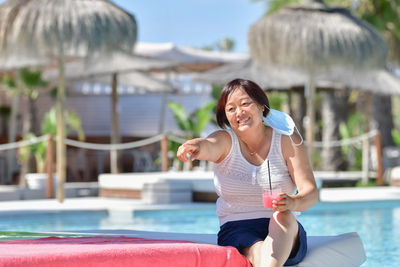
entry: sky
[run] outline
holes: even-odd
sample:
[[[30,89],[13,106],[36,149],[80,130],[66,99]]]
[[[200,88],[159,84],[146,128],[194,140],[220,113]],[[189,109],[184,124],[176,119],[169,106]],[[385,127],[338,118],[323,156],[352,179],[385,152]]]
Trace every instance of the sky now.
[[[232,38],[235,42],[235,47],[234,52],[244,53],[248,53],[247,40],[247,33],[249,26],[262,17],[266,8],[264,2],[253,2],[250,0],[114,0],[114,3],[125,9],[134,15],[138,24],[138,42],[172,42],[178,45],[186,45],[199,48],[216,43],[224,37]]]
[[[114,3],[123,8],[134,15],[138,24],[138,42],[171,42],[177,45],[185,45],[197,48],[213,45],[225,37],[235,40],[234,52],[243,53],[248,53],[247,38],[247,33],[249,26],[262,17],[266,8],[264,1],[254,2],[251,0],[113,0]],[[1,3],[6,0],[0,0]]]

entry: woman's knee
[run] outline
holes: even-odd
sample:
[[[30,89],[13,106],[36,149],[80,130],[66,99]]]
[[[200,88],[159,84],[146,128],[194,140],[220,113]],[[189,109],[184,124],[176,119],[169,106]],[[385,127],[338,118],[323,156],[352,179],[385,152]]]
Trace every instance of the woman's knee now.
[[[293,235],[297,233],[298,229],[298,224],[296,219],[294,215],[289,211],[284,211],[286,212],[276,212],[274,213],[272,218],[274,221],[283,231]]]
[[[257,264],[260,260],[261,255],[262,251],[261,252],[264,241],[259,241],[249,247],[242,249],[241,252],[250,262],[252,265],[253,266],[258,266]]]

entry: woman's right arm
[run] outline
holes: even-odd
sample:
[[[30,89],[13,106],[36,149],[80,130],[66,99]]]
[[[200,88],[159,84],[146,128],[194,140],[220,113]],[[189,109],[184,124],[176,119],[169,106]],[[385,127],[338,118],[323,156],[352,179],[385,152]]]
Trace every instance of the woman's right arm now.
[[[231,138],[229,134],[225,131],[219,131],[214,132],[205,138],[198,138],[192,139],[187,141],[178,148],[177,155],[178,159],[184,162],[197,159],[200,160],[205,160],[215,162],[220,162],[229,152],[231,145]]]

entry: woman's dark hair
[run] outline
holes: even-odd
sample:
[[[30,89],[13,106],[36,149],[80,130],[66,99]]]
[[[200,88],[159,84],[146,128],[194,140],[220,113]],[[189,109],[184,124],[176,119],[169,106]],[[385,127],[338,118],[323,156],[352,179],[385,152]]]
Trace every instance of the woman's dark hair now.
[[[221,93],[217,104],[216,113],[217,124],[222,128],[226,128],[226,126],[231,127],[225,113],[225,106],[228,98],[230,94],[232,94],[235,90],[239,89],[243,89],[249,96],[253,100],[262,106],[267,105],[268,109],[266,108],[263,113],[263,116],[266,117],[269,111],[269,102],[268,98],[262,89],[255,83],[249,80],[241,79],[236,79],[227,83],[224,87]]]

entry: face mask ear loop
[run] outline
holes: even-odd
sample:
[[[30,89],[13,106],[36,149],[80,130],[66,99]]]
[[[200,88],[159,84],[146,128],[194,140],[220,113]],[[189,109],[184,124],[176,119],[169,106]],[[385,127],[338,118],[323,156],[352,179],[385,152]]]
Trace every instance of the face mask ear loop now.
[[[303,138],[298,129],[295,125],[294,127],[299,135],[301,139],[300,143],[296,144],[293,140],[291,136],[291,134],[289,137],[294,145],[296,146],[300,146],[303,142]]]
[[[268,109],[270,112],[270,108],[266,105],[263,106]],[[268,113],[266,117],[268,117],[269,114]],[[264,115],[263,114],[263,116],[264,116]]]

